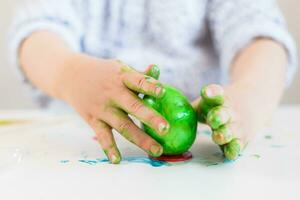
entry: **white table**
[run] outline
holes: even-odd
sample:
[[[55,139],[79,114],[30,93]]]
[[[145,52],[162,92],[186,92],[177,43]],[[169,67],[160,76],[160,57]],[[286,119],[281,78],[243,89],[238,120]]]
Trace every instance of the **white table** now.
[[[219,199],[225,200],[230,199],[300,199],[300,133],[297,126],[300,125],[300,107],[281,107],[277,113],[273,123],[260,134],[248,147],[238,161],[231,163],[223,163],[219,149],[210,140],[208,134],[200,133],[192,149],[194,157],[192,161],[180,164],[166,165],[154,167],[146,163],[140,163],[140,159],[129,162],[123,162],[119,165],[113,165],[95,160],[105,158],[98,144],[92,139],[93,133],[77,116],[69,115],[58,115],[36,111],[0,111],[0,118],[23,119],[30,119],[29,123],[0,127],[0,200],[14,199],[47,200],[66,199],[79,200],[92,199]],[[144,153],[120,137],[116,137],[124,158],[147,157]],[[90,163],[79,162],[79,160],[89,161]]]

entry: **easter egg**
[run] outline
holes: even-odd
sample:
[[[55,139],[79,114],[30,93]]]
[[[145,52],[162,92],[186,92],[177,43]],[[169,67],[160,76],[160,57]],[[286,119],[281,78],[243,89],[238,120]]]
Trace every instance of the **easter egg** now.
[[[143,125],[145,132],[148,134],[163,146],[163,155],[179,155],[184,153],[188,151],[194,142],[196,137],[197,125],[197,115],[193,108],[186,97],[177,89],[169,85],[165,85],[165,95],[161,98],[156,98],[149,96],[145,96],[143,100],[146,105],[154,109],[162,115],[169,122],[170,126],[169,130],[165,135],[160,135],[152,129],[146,125]]]

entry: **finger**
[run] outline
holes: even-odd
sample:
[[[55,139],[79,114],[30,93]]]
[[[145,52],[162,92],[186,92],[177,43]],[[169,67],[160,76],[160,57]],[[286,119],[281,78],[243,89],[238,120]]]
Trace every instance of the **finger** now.
[[[144,73],[144,77],[142,77],[142,74],[138,72],[132,67],[119,60],[117,60],[122,66],[121,68],[122,72],[125,72],[125,74],[132,74],[132,76],[139,74],[140,76],[135,78],[133,77],[128,81],[126,81],[126,76],[128,75],[125,75],[125,81],[123,81],[127,87],[131,89],[135,92],[139,92],[143,94],[147,94],[155,97],[160,98],[164,93],[165,92],[162,86],[159,82],[158,82],[154,80],[159,78],[160,74],[160,70],[157,66],[153,64],[148,66],[148,67]],[[147,83],[145,85],[145,87],[141,87],[144,83],[145,80],[145,83],[147,79]],[[138,88],[139,84],[141,84],[140,87],[139,87]]]
[[[204,86],[201,90],[200,94],[201,98],[198,108],[198,120],[201,122],[205,122],[209,111],[213,108],[224,104],[224,92],[223,88],[219,85],[215,84],[211,84],[211,85]]]
[[[125,84],[127,88],[131,89],[133,91],[158,98],[160,98],[164,96],[165,92],[163,85],[156,80],[149,76],[144,75],[136,72],[128,72],[124,73],[122,78],[123,80],[124,85]]]
[[[149,96],[144,96],[143,100],[144,104],[151,108],[155,109],[153,110],[158,110],[160,105],[159,104],[157,100],[153,97]]]
[[[132,67],[120,60],[116,60],[121,66],[121,71],[124,72],[134,72],[135,71],[133,67]]]
[[[108,159],[112,162],[110,163],[116,164],[120,163],[121,159],[121,155],[118,149],[116,144],[112,133],[112,129],[110,126],[103,122],[98,120],[94,120],[91,125],[96,134],[98,142],[99,142]]]
[[[214,130],[212,134],[212,138],[215,143],[219,145],[223,145],[230,142],[233,138],[233,135],[231,129],[226,125],[224,125],[218,128],[219,129]]]
[[[223,149],[225,157],[229,160],[236,160],[240,153],[242,148],[241,149],[241,144],[238,138],[236,138],[234,139],[227,144],[224,145]]]
[[[160,74],[160,70],[157,65],[153,64],[152,64],[150,65],[149,65],[145,72],[143,74],[151,77],[157,80],[159,79]],[[137,72],[134,68],[130,66],[119,60],[117,60],[122,66],[122,71],[127,72]]]
[[[201,96],[203,100],[204,102],[205,100],[205,104],[212,106],[216,106],[223,105],[224,101],[224,90],[220,85],[214,84],[210,84],[212,85],[204,86],[201,90]]]
[[[200,96],[199,98],[192,102],[192,104],[191,104],[194,110],[198,110],[199,105],[202,99],[201,98]]]
[[[199,98],[192,102],[192,106],[194,110],[195,110],[197,114],[197,118],[199,122],[204,123],[206,122],[206,118],[207,114],[211,108],[204,105],[203,106],[203,102],[201,96]]]
[[[122,95],[121,95],[117,102],[115,104],[121,109],[125,111],[125,112],[134,116],[142,122],[154,130],[159,134],[162,135],[166,134],[169,130],[169,124],[166,119],[160,115],[157,111],[148,107],[143,103],[141,99],[140,99],[131,92],[126,93],[128,94]]]
[[[221,106],[217,106],[217,107],[212,108],[207,115],[207,117],[206,121],[209,126],[214,130],[219,128],[221,126],[229,123],[231,119],[231,116],[228,109]]]
[[[153,78],[157,80],[159,79],[160,74],[160,70],[157,65],[153,64],[149,65],[145,72],[144,73],[144,74]]]
[[[134,144],[138,146],[152,156],[156,157],[160,156],[163,152],[163,147],[157,142],[149,136],[146,134],[134,124],[132,120],[122,111],[116,108],[111,110],[110,114],[108,114],[107,123],[112,127],[115,129],[128,140]]]

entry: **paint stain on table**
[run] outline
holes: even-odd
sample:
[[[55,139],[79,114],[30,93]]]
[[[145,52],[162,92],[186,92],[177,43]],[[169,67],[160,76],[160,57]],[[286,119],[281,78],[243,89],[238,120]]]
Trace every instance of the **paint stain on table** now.
[[[61,160],[60,163],[64,163],[63,164],[71,162],[68,160]]]
[[[95,160],[81,159],[83,160],[78,160],[78,162],[79,162],[90,165],[95,165],[99,163],[97,162],[99,161]]]
[[[0,119],[0,126],[9,126],[23,124],[31,122],[28,120],[16,120],[4,119]]]
[[[284,148],[286,146],[277,144],[273,144],[269,146],[272,148]]]
[[[167,162],[155,160],[145,157],[124,157],[121,162],[122,164],[129,163],[140,163],[149,165],[153,167],[159,167],[166,166],[170,166],[171,164]],[[78,162],[90,165],[107,164],[108,164],[111,162],[107,159],[80,159],[82,160],[78,160]]]
[[[190,162],[198,163],[207,167],[218,165],[229,163],[232,163],[228,160],[226,160],[221,152],[216,152],[209,156],[201,157],[197,157]]]
[[[265,135],[265,137],[264,138],[268,140],[271,140],[272,138],[272,136],[270,135]]]
[[[257,159],[259,159],[261,158],[261,156],[257,154],[254,154],[250,156]]]

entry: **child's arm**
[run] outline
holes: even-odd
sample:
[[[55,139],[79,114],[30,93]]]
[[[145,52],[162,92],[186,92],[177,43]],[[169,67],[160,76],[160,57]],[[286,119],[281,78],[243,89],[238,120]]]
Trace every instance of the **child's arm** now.
[[[242,51],[236,58],[232,65],[230,74],[231,78],[231,82],[225,89],[225,95],[228,100],[228,106],[234,110],[236,114],[234,121],[240,121],[235,126],[233,122],[233,127],[239,136],[245,142],[252,138],[253,134],[257,132],[271,117],[278,105],[284,89],[286,73],[287,57],[285,50],[281,45],[271,40],[265,39],[258,39]]]
[[[202,99],[199,107],[203,114],[200,118],[200,120],[208,123],[213,129],[214,134],[212,136],[213,141],[220,145],[227,158],[234,159],[238,156],[240,146],[237,141],[241,141],[244,146],[249,140],[267,121],[272,115],[279,102],[283,89],[284,85],[289,83],[295,71],[297,64],[297,53],[294,42],[287,30],[285,21],[275,1],[271,0],[258,1],[248,0],[213,0],[208,1],[207,12],[207,17],[213,43],[216,51],[219,56],[219,62],[222,73],[222,82],[227,85],[223,88],[217,85],[208,86],[204,88],[201,93]],[[234,136],[240,138],[240,140],[233,140]],[[222,100],[225,95],[225,101]]]
[[[169,127],[168,122],[155,111],[145,106],[136,93],[138,92],[159,98],[163,96],[165,91],[162,85],[152,78],[137,72],[128,66],[117,61],[113,60],[107,60],[94,58],[87,55],[74,53],[64,43],[62,39],[53,33],[45,31],[39,31],[31,35],[25,40],[20,48],[19,57],[22,69],[33,84],[52,96],[63,100],[70,104],[87,122],[94,130],[101,145],[109,159],[114,163],[120,162],[121,156],[115,143],[112,133],[112,128],[114,128],[130,141],[137,145],[153,156],[160,156],[163,151],[162,146],[137,127],[127,115],[131,114],[161,134],[167,133]]]

